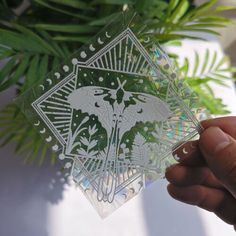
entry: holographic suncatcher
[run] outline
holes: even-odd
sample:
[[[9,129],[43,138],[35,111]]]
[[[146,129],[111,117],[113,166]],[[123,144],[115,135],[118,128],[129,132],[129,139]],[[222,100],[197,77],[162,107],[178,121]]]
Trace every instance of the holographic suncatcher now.
[[[171,153],[184,143],[193,138],[200,132],[201,128],[198,121],[193,113],[196,109],[196,98],[194,94],[183,82],[179,80],[174,68],[167,55],[160,47],[150,33],[145,32],[136,14],[128,11],[122,13],[107,26],[94,38],[84,46],[75,54],[31,89],[20,97],[17,102],[21,109],[42,135],[45,140],[58,155],[59,159],[63,160],[64,168],[68,170],[74,181],[84,193],[103,218],[137,194],[150,183],[162,177],[167,166],[176,162]]]

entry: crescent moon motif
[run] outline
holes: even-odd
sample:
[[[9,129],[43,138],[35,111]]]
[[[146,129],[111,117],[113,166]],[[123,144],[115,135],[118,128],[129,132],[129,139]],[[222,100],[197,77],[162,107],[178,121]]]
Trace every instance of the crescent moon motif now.
[[[176,154],[175,153],[174,158],[177,162],[178,161],[180,160],[180,157]]]
[[[143,187],[143,183],[144,182],[140,181],[137,183],[140,185],[139,192]]]
[[[97,41],[100,45],[104,44],[104,43],[99,36]]]
[[[90,188],[86,188],[85,191],[85,192],[90,191]]]
[[[93,45],[91,43],[89,47],[89,48],[91,51],[95,51],[95,49]]]
[[[41,88],[42,88],[43,92],[44,90],[45,89],[43,85],[38,86]]]
[[[58,80],[60,77],[60,73],[57,72],[54,74]]]
[[[129,189],[132,194],[136,193],[135,192],[135,189],[133,188],[131,188]]]
[[[41,131],[40,129],[40,133],[42,134],[46,132],[46,129],[44,127]]]
[[[34,126],[39,126],[40,125],[40,121],[36,121],[38,122],[34,123]]]
[[[52,148],[53,151],[57,151],[59,147],[57,146],[59,145],[54,145]]]
[[[184,147],[183,150],[182,150],[184,154],[188,154],[188,153]]]
[[[72,165],[70,162],[68,162],[65,164],[65,168],[69,169]]]
[[[111,37],[108,33],[107,31],[105,34],[107,38],[111,38]]]
[[[52,80],[50,79],[45,80],[49,83],[50,86],[52,84]]]
[[[47,138],[46,139],[47,142],[51,142],[52,141],[52,137],[50,136]]]
[[[64,65],[63,68],[64,71],[67,72],[69,71],[69,67],[66,65]]]

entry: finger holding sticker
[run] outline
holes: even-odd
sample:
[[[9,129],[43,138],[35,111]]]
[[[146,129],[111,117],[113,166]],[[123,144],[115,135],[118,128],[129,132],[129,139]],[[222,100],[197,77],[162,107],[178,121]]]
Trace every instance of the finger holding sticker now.
[[[168,186],[168,191],[173,198],[186,203],[198,206],[209,211],[213,212],[223,220],[229,224],[236,225],[236,139],[236,117],[228,117],[226,118],[220,118],[209,120],[202,122],[202,126],[206,129],[204,131],[200,136],[199,141],[194,141],[195,146],[196,148],[191,150],[186,156],[182,155],[183,158],[179,158],[179,164],[178,164],[167,169],[166,174],[166,178],[170,183]],[[186,143],[184,146],[185,150],[193,143]],[[174,152],[179,155],[182,154],[180,148]]]

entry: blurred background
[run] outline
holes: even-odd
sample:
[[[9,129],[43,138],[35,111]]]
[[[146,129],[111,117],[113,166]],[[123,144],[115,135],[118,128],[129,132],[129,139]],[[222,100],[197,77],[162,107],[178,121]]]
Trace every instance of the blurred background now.
[[[0,235],[5,236],[92,236],[96,235],[107,236],[171,236],[175,235],[182,236],[233,236],[235,233],[232,227],[224,223],[213,214],[195,207],[186,205],[173,200],[167,193],[166,188],[167,182],[164,180],[159,180],[146,189],[136,197],[116,211],[105,220],[100,219],[95,211],[79,190],[72,187],[65,183],[59,172],[60,166],[56,164],[53,166],[46,162],[39,168],[37,164],[25,165],[22,161],[14,152],[13,144],[0,148]],[[168,49],[180,55],[180,59],[188,58],[190,62],[194,59],[194,54],[197,49],[200,55],[208,48],[217,51],[218,55],[226,53],[230,56],[232,64],[236,66],[236,25],[232,25],[228,27],[220,30],[222,37],[212,37],[207,42],[185,39],[181,47],[172,47]],[[233,81],[227,81],[228,87],[223,87],[219,85],[212,85],[217,96],[222,98],[225,104],[227,104],[231,114],[236,115],[236,102],[235,87]],[[12,88],[0,93],[0,107],[2,108],[7,104],[12,101],[15,95],[15,88]],[[232,18],[236,23],[236,10],[227,11],[227,17]],[[223,0],[218,2],[227,5],[236,5],[236,0]],[[200,0],[194,2],[196,5],[206,1]]]

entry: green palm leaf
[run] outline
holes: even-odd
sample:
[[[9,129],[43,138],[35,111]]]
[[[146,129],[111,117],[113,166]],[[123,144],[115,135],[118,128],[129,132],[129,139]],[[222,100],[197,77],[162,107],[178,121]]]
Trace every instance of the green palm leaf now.
[[[229,80],[236,80],[236,78],[231,77],[231,72],[236,70],[236,68],[230,66],[229,59],[227,56],[219,57],[216,51],[211,53],[207,48],[204,56],[201,60],[199,53],[195,51],[195,58],[194,62],[193,69],[191,69],[189,60],[185,57],[184,65],[180,69],[182,73],[182,79],[186,80],[190,86],[199,96],[200,104],[205,107],[213,114],[226,114],[227,112],[225,106],[220,99],[215,98],[214,94],[209,85],[209,82],[213,82],[222,86],[227,86],[226,81]]]
[[[200,33],[204,33],[218,35],[217,28],[231,24],[230,20],[218,15],[217,13],[233,9],[227,6],[215,6],[216,0],[211,0],[197,7],[193,7],[188,0],[103,0],[94,0],[90,1],[84,0],[32,0],[29,7],[24,10],[19,17],[10,7],[11,1],[4,1],[0,2],[0,58],[2,65],[0,72],[0,92],[12,86],[16,86],[19,94],[30,88],[36,81],[44,79],[47,73],[75,51],[93,35],[97,33],[101,28],[119,14],[124,7],[133,9],[139,13],[142,18],[142,25],[146,26],[142,34],[154,36],[160,43],[167,45],[180,45],[180,40],[188,38],[201,40]],[[196,52],[194,70],[190,72],[190,62],[186,59],[184,65],[178,67],[182,72],[182,76],[200,96],[201,100],[199,104],[205,106],[214,114],[222,114],[228,112],[220,99],[216,99],[209,85],[210,80],[223,85],[231,76],[225,72],[236,72],[235,68],[225,65],[227,58],[218,58],[218,55],[207,50],[203,61]],[[16,152],[20,155],[24,155],[25,161],[30,162],[36,161],[42,165],[49,148],[44,144],[39,135],[21,113],[13,103],[0,111],[0,140],[2,145],[12,142],[16,142]],[[51,161],[55,162],[56,154],[50,154]],[[177,59],[177,55],[170,55]]]

